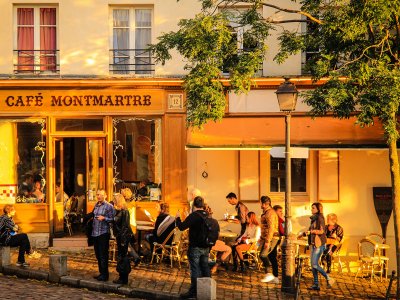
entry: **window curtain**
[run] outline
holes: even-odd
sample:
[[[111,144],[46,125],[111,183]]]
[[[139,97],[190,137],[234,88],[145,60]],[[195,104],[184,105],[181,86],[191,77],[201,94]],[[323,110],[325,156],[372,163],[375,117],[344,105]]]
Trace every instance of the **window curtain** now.
[[[41,70],[56,71],[57,60],[56,41],[56,8],[41,8],[40,11],[40,60]]]
[[[18,61],[18,71],[30,71],[34,69],[34,12],[33,8],[17,8],[17,39]]]
[[[135,62],[137,73],[142,74],[150,73],[151,67],[151,60],[150,51],[147,50],[148,45],[151,43],[151,9],[136,9],[135,12],[135,47],[136,51],[135,56]]]
[[[130,55],[129,51],[130,47],[129,26],[129,9],[113,9],[113,55],[114,73],[121,74],[129,74]]]

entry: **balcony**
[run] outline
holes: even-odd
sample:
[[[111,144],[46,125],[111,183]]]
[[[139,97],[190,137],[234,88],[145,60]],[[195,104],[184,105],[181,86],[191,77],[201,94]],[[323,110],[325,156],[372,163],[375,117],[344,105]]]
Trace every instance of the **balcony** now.
[[[59,50],[14,50],[14,74],[59,74]]]
[[[132,74],[141,75],[150,74],[150,75],[154,74],[155,68],[154,60],[151,53],[148,49],[111,49],[110,52],[110,74]]]

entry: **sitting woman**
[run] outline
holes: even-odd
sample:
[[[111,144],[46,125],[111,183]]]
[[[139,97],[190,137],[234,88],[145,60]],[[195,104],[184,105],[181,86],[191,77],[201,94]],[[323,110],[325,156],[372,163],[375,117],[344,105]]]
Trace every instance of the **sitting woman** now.
[[[247,220],[246,229],[243,235],[239,237],[234,245],[232,245],[233,261],[233,271],[237,271],[237,257],[240,261],[241,271],[243,272],[245,271],[243,254],[242,252],[249,250],[253,243],[255,243],[259,240],[261,233],[261,229],[258,221],[254,212],[249,212],[247,216]]]
[[[38,199],[38,202],[43,203],[45,202],[45,196],[43,192],[42,191],[42,186],[40,178],[39,180],[35,180],[34,185],[34,190],[32,194]]]
[[[323,262],[326,261],[327,273],[330,273],[331,269],[332,255],[337,249],[343,238],[344,232],[341,226],[337,224],[337,215],[333,213],[327,215],[327,224],[325,227],[325,231],[327,239],[326,248],[323,253],[322,260]]]
[[[25,253],[29,255],[29,258],[39,258],[42,256],[40,254],[32,250],[28,236],[24,233],[17,233],[19,228],[14,222],[13,217],[16,213],[15,209],[13,205],[8,204],[5,205],[3,210],[4,214],[0,218],[0,245],[3,245],[13,247],[19,247],[19,251],[18,260],[16,264],[17,266],[28,267],[30,264],[25,261]]]

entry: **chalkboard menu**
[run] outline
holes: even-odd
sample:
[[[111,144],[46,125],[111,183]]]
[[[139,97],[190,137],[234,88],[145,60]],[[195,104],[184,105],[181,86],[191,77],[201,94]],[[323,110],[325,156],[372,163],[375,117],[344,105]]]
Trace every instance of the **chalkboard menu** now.
[[[382,228],[382,236],[386,239],[386,228],[390,218],[392,211],[393,207],[392,192],[392,187],[373,187],[373,196],[375,209]]]

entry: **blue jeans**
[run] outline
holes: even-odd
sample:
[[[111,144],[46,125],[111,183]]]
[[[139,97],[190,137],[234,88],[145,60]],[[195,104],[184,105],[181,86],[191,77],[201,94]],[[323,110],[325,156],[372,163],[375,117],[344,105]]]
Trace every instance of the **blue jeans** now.
[[[322,245],[319,247],[311,246],[311,262],[312,270],[314,281],[314,285],[319,286],[318,273],[319,272],[328,280],[330,279],[326,272],[323,269],[319,264],[320,258],[323,253],[325,249],[326,245]]]
[[[209,248],[189,247],[188,252],[188,259],[190,267],[191,279],[191,285],[189,291],[196,294],[197,282],[197,278],[204,277],[211,277],[210,269],[208,264],[209,254]]]

